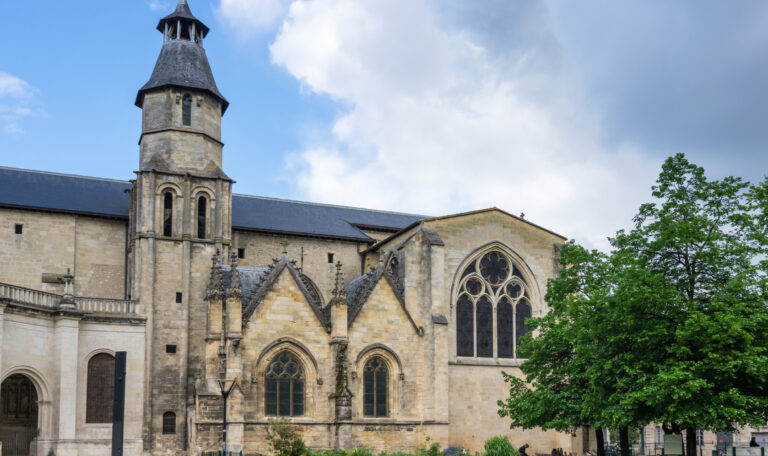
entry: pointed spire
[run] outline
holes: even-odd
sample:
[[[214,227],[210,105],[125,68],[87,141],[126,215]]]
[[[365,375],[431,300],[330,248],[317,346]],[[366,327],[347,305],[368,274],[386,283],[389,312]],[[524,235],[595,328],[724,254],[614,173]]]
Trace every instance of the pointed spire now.
[[[339,260],[336,264],[335,285],[332,294],[335,299],[345,299],[346,295],[343,285],[343,273],[341,272],[342,264]]]
[[[230,261],[230,281],[229,286],[227,292],[227,297],[239,299],[242,298],[242,289],[237,270],[238,260],[236,252],[234,250],[231,254]]]
[[[220,251],[217,249],[215,254],[212,257],[212,264],[209,282],[206,288],[204,298],[206,301],[220,299],[223,297],[222,286],[222,279],[220,257]]]

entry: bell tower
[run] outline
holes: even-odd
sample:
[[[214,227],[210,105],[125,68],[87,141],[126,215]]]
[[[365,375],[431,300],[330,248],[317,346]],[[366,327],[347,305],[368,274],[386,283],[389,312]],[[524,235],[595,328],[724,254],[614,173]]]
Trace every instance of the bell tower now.
[[[142,109],[142,132],[140,140],[140,170],[152,169],[217,177],[222,175],[221,119],[229,104],[218,90],[202,43],[209,31],[208,27],[193,16],[186,0],[181,0],[173,13],[160,20],[157,28],[163,35],[163,45],[150,79],[138,92],[135,104]]]
[[[231,236],[231,196],[232,180],[222,171],[221,119],[229,104],[217,88],[203,45],[210,29],[193,15],[186,0],[180,0],[174,12],[160,20],[157,28],[163,35],[162,47],[149,81],[139,89],[135,103],[142,111],[142,126],[140,140],[139,167],[132,191],[130,228],[132,241],[129,253],[132,297],[139,300],[140,309],[147,318],[147,349],[145,357],[144,452],[154,454],[185,454],[192,434],[188,428],[194,420],[195,400],[195,382],[204,372],[207,306],[204,299],[210,259],[218,250],[228,256]]]

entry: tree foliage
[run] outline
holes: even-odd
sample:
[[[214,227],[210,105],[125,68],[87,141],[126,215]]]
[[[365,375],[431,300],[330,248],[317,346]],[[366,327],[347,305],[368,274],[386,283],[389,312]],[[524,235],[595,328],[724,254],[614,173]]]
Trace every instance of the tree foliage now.
[[[652,193],[655,201],[641,206],[630,231],[618,231],[609,254],[584,249],[573,242],[564,244],[560,258],[561,272],[548,284],[546,299],[551,311],[545,316],[528,321],[538,336],[526,340],[521,350],[528,358],[520,368],[526,380],[504,375],[510,386],[510,397],[500,404],[500,414],[511,418],[513,427],[571,430],[582,424],[616,428],[638,427],[652,422],[665,423],[674,430],[689,429],[689,453],[695,428],[718,430],[765,422],[768,417],[768,310],[767,306],[768,180],[753,187],[736,177],[708,181],[703,170],[679,154],[666,160]]]

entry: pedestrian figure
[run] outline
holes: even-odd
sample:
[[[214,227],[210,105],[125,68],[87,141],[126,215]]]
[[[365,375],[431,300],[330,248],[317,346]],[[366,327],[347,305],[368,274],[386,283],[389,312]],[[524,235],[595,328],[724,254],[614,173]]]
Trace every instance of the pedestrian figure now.
[[[749,444],[750,447],[758,447],[759,445],[756,441],[755,437],[753,436],[750,441]]]
[[[518,450],[521,456],[528,456],[526,452],[526,450],[529,446],[527,443],[518,449]]]

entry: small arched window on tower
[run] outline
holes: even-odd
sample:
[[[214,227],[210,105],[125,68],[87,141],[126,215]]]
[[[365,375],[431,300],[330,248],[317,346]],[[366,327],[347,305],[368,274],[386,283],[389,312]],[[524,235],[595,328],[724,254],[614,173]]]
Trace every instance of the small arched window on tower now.
[[[173,233],[173,195],[171,191],[164,192],[163,205],[163,236],[170,237]]]
[[[388,395],[388,370],[384,361],[378,357],[374,357],[365,364],[363,375],[363,396],[364,416],[371,417],[385,417],[388,413],[387,407]]]
[[[176,434],[176,413],[169,411],[163,414],[162,421],[162,434]]]
[[[200,239],[206,239],[206,225],[207,203],[207,199],[203,196],[198,197],[197,212],[197,237]]]
[[[184,94],[182,101],[182,122],[184,126],[191,126],[191,119],[192,101],[192,97],[188,94]]]

